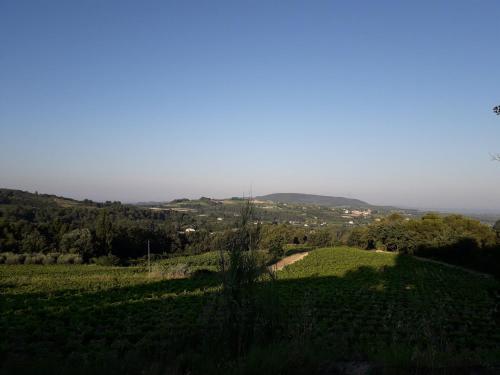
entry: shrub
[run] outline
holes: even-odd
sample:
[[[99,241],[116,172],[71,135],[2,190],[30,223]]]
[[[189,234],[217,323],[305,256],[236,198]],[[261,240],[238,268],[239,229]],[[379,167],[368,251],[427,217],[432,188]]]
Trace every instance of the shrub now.
[[[60,264],[79,264],[83,263],[82,257],[76,254],[61,254],[57,259],[57,263]]]
[[[6,255],[4,254],[0,254],[0,264],[4,264],[5,263]]]
[[[31,254],[27,255],[24,261],[24,264],[43,264],[45,257],[45,255],[41,254]]]
[[[51,253],[46,255],[43,261],[43,264],[46,265],[56,264],[59,256],[59,254],[55,253]]]
[[[7,255],[6,253],[5,264],[11,265],[22,264],[24,261],[25,256],[17,254],[8,253]]]
[[[120,264],[120,260],[117,256],[110,254],[109,255],[97,257],[98,258],[92,258],[93,263],[94,263],[101,266],[116,266]]]

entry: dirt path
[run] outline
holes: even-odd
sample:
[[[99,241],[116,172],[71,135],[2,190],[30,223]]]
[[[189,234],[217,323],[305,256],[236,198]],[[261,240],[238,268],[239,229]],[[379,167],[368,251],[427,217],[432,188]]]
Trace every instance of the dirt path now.
[[[281,270],[286,266],[294,263],[302,259],[309,254],[307,253],[309,252],[304,252],[302,253],[297,253],[286,257],[282,259],[276,263],[270,266],[269,265],[269,269],[273,271],[277,271]]]

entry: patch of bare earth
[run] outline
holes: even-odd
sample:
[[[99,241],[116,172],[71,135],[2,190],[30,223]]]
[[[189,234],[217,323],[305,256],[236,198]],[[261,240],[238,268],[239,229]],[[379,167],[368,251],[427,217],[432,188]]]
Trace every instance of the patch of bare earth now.
[[[309,254],[307,253],[309,252],[304,252],[302,253],[297,253],[286,257],[282,259],[276,263],[270,266],[269,265],[269,269],[273,271],[277,271],[281,270],[288,265],[292,264],[302,259]]]

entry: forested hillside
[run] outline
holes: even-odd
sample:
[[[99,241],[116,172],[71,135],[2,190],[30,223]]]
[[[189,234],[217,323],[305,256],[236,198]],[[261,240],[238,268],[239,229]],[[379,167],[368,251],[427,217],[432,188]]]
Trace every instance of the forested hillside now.
[[[0,189],[0,263],[20,264],[43,263],[83,263],[92,261],[107,264],[126,263],[146,255],[148,240],[153,257],[166,257],[182,254],[195,254],[226,249],[235,241],[234,227],[245,201],[240,199],[218,200],[203,198],[196,200],[181,199],[157,207],[128,205],[117,202],[96,203],[89,200],[79,201],[51,195],[34,194],[15,190]],[[254,225],[258,248],[267,251],[274,257],[283,256],[286,246],[320,247],[347,244],[369,250],[381,250],[412,254],[444,261],[500,276],[500,222],[493,227],[481,223],[477,220],[458,215],[427,214],[419,218],[397,213],[374,213],[370,211],[346,210],[313,205],[275,204],[270,206],[257,201],[254,205]]]
[[[341,197],[326,196],[309,194],[291,193],[276,193],[257,197],[257,199],[286,203],[296,203],[313,204],[331,207],[354,207],[358,208],[363,207],[371,207],[369,203],[356,199]]]
[[[193,224],[194,218],[187,214],[171,211],[153,211],[115,202],[95,203],[89,200],[77,201],[50,195],[41,195],[12,190],[2,189],[0,193],[0,252],[29,253],[69,253],[81,255],[83,262],[95,256],[113,254],[122,258],[133,258],[144,254],[146,241],[151,240],[151,247],[166,252],[184,251],[194,239],[190,240],[179,229]]]
[[[188,253],[195,254],[223,248],[232,241],[234,224],[245,201],[236,199],[225,205],[205,197],[195,201],[179,200],[166,207],[142,207],[114,202],[95,203],[89,200],[80,201],[49,195],[36,194],[14,190],[0,189],[0,254],[0,262],[16,264],[21,263],[80,263],[101,258],[101,262],[114,263],[142,257],[146,254],[149,240],[151,253],[163,256]],[[330,244],[333,237],[338,244],[347,235],[348,229],[343,224],[329,225],[328,236],[324,235],[325,229],[315,231],[313,223],[305,228],[302,224],[291,225],[288,221],[289,216],[300,218],[303,211],[291,209],[283,213],[278,209],[273,212],[261,208],[254,224],[259,234],[260,244],[267,249],[271,247],[276,254],[282,253],[284,244],[290,243],[317,246]],[[313,210],[309,215],[312,219],[319,210]]]

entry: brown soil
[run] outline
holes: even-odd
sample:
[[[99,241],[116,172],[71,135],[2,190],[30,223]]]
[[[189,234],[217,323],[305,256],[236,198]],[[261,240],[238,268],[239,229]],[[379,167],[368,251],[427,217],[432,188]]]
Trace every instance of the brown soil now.
[[[281,270],[286,266],[294,263],[302,259],[309,254],[307,253],[309,252],[304,252],[302,253],[297,253],[286,257],[282,259],[276,263],[270,266],[269,265],[269,269],[273,271],[277,271]]]

